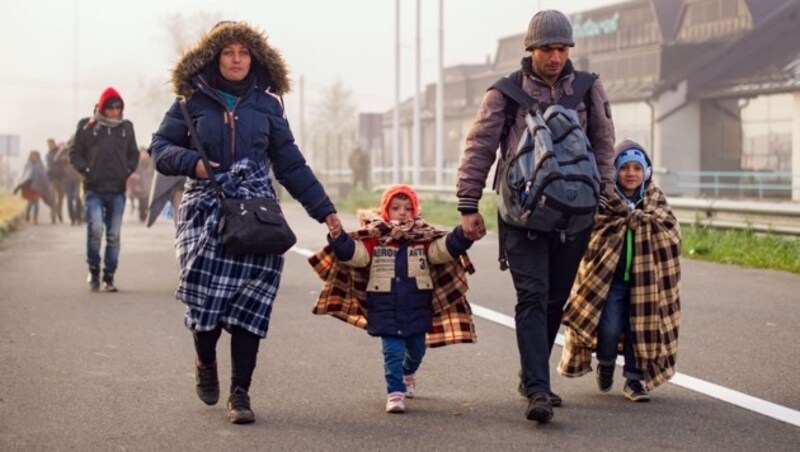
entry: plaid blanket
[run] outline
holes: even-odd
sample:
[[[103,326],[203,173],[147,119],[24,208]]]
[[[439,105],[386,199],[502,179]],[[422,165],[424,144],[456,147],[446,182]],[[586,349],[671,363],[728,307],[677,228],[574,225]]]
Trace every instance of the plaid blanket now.
[[[591,371],[591,355],[596,345],[596,331],[621,252],[627,228],[634,230],[634,238],[630,319],[637,367],[644,372],[646,388],[651,389],[674,376],[678,342],[678,330],[680,322],[680,303],[679,290],[681,242],[679,225],[667,203],[665,194],[652,182],[645,191],[644,204],[641,210],[629,211],[620,195],[611,198],[600,209],[591,241],[581,263],[563,318],[566,340],[558,370],[565,377],[578,377]],[[618,349],[623,350],[620,342]]]
[[[430,348],[459,343],[473,343],[477,340],[470,306],[466,299],[468,287],[466,273],[474,273],[474,269],[467,255],[462,255],[458,260],[445,264],[431,266],[431,276],[434,282],[433,301],[433,329],[426,334],[426,343]],[[368,314],[366,308],[366,288],[369,277],[369,268],[354,268],[341,264],[336,258],[329,244],[307,259],[324,283],[319,296],[312,311],[316,315],[330,315],[357,327],[366,329]],[[418,218],[414,223],[398,226],[374,218],[367,226],[350,234],[356,241],[375,237],[381,242],[386,242],[403,236],[411,241],[428,242],[445,235],[447,231],[437,230]]]

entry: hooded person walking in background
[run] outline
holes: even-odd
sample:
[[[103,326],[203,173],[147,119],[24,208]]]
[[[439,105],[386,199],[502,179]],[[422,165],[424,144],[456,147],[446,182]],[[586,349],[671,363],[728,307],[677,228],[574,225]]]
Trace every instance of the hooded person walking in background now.
[[[101,257],[100,252],[104,231],[106,239],[105,253],[102,262],[102,278],[104,291],[117,292],[113,277],[117,269],[120,250],[121,226],[125,207],[126,180],[135,171],[139,161],[139,155],[132,122],[123,118],[124,103],[119,93],[113,87],[108,87],[101,94],[93,116],[79,121],[75,135],[75,143],[69,155],[72,166],[82,175],[84,192],[87,227],[87,263],[89,267],[88,281],[91,291],[98,291],[100,287]]]
[[[292,196],[300,201],[310,217],[327,224],[330,231],[342,228],[335,208],[298,148],[286,118],[282,96],[290,90],[287,67],[279,52],[268,44],[266,36],[245,22],[220,22],[182,56],[173,72],[174,91],[185,100],[185,106],[213,169],[213,175],[228,199],[277,198],[269,169]],[[229,422],[240,424],[255,422],[249,391],[260,342],[267,335],[273,303],[278,291],[284,260],[283,255],[265,254],[234,255],[225,249],[219,229],[221,214],[220,200],[198,151],[192,146],[180,105],[177,100],[167,112],[149,148],[157,171],[168,176],[186,176],[188,180],[178,214],[176,245],[180,271],[176,298],[187,305],[183,323],[193,334],[195,348],[196,392],[201,401],[209,405],[217,404],[220,394],[217,366],[216,346],[223,328],[231,334],[231,384],[227,405]]]

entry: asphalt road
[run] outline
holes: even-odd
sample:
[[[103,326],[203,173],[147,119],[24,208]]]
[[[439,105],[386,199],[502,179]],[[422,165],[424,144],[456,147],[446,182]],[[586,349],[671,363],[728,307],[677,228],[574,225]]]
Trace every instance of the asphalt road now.
[[[161,219],[150,230],[129,217],[123,227],[121,263],[116,278],[120,293],[89,293],[85,281],[85,229],[63,225],[26,226],[0,244],[0,451],[39,450],[511,450],[796,450],[800,441],[800,426],[716,399],[713,391],[699,392],[671,383],[653,390],[650,404],[633,404],[622,397],[620,368],[612,392],[599,393],[592,374],[575,380],[552,375],[553,389],[566,399],[550,425],[538,425],[524,419],[525,400],[516,393],[518,358],[514,330],[495,322],[476,317],[479,343],[429,350],[419,374],[418,397],[408,402],[406,415],[384,414],[385,396],[379,340],[337,320],[310,314],[320,283],[302,254],[323,245],[325,228],[304,216],[296,204],[287,204],[287,212],[299,239],[299,251],[287,254],[283,281],[267,340],[263,343],[251,391],[256,423],[245,427],[228,424],[223,403],[209,408],[195,397],[192,338],[182,325],[183,306],[173,298],[176,275],[172,223]],[[800,322],[800,275],[683,260],[682,323],[678,362],[679,373],[775,404],[797,419],[800,402],[800,348],[796,336]],[[470,302],[509,316],[513,315],[514,295],[509,274],[497,270],[495,237],[490,236],[475,245],[470,253],[478,271],[471,279]],[[224,334],[219,347],[222,386],[229,384],[228,338]],[[562,350],[556,346],[551,362],[554,369]],[[345,227],[355,227],[355,218],[345,216]]]

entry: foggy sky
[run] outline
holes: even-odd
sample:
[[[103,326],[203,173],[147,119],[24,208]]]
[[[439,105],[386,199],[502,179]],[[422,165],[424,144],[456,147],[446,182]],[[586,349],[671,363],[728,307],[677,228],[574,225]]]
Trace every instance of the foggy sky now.
[[[166,90],[170,71],[177,57],[170,49],[163,21],[169,14],[182,13],[186,16],[202,11],[233,20],[244,20],[267,32],[271,44],[279,49],[288,63],[296,89],[286,97],[288,117],[296,125],[299,112],[298,77],[304,76],[307,121],[319,90],[334,83],[338,77],[352,93],[361,112],[385,112],[393,107],[394,97],[395,0],[305,0],[277,1],[139,0],[135,2],[111,0],[29,0],[25,2],[4,2],[0,16],[0,46],[6,62],[0,66],[0,134],[20,134],[19,168],[31,149],[45,150],[48,136],[64,142],[74,130],[79,118],[90,115],[102,89],[113,85],[126,100],[125,117],[134,122],[138,144],[145,147],[168,105],[147,106],[141,97],[145,87],[163,82]],[[572,0],[564,3],[551,0],[445,0],[445,28],[444,65],[479,63],[494,56],[499,38],[525,32],[529,20],[538,7],[560,8],[569,13],[621,2],[617,0]],[[401,100],[411,95],[414,87],[415,0],[401,0]],[[437,60],[438,0],[422,0],[422,86],[435,81]]]

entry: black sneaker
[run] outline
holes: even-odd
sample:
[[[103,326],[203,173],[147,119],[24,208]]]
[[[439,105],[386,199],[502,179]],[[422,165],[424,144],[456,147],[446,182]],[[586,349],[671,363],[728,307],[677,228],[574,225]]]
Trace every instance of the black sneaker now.
[[[561,407],[563,403],[562,397],[551,391],[549,393],[551,401],[551,405],[554,407]],[[522,379],[522,375],[520,371],[519,375],[520,379],[518,386],[518,390],[519,394],[523,397],[528,398],[526,390],[524,381]]]
[[[542,392],[534,394],[529,400],[528,406],[525,413],[528,420],[535,421],[541,424],[547,423],[553,418],[553,410],[551,400],[549,394]]]
[[[648,392],[639,380],[627,380],[624,386],[623,391],[624,396],[628,399],[635,402],[647,402],[651,399]]]
[[[220,393],[217,366],[216,362],[209,365],[203,365],[198,362],[196,364],[196,392],[201,401],[202,401],[208,405],[214,405],[219,401]]]
[[[246,424],[254,422],[254,413],[250,407],[250,400],[249,396],[245,390],[237,386],[230,395],[227,404],[229,422],[236,424]]]
[[[118,292],[118,290],[115,286],[113,280],[113,275],[104,275],[103,278],[103,287],[104,291],[109,292]]]
[[[613,384],[614,365],[608,365],[598,364],[597,369],[597,381],[598,389],[602,392],[608,392],[612,388]]]
[[[551,405],[554,407],[561,407],[563,402],[562,398],[554,392],[550,391],[549,394],[551,401]]]
[[[95,292],[99,291],[100,285],[100,270],[96,269],[90,268],[89,273],[87,277],[87,282],[91,291]]]
[[[113,282],[104,282],[103,285],[103,290],[107,292],[113,293],[118,292],[118,288],[114,286]]]
[[[522,372],[520,370],[519,374],[519,378],[518,391],[521,396],[527,399],[528,399],[527,391],[526,390],[525,383],[522,376]]]

